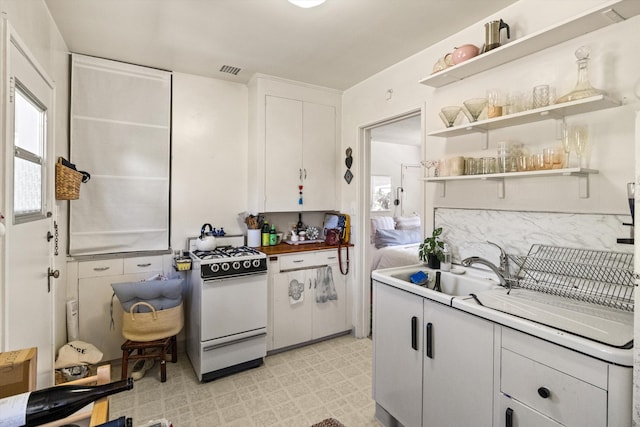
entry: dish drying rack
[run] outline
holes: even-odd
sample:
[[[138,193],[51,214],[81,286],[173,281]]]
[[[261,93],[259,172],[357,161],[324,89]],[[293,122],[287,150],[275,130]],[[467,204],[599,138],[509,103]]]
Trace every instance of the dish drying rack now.
[[[533,244],[526,256],[507,255],[512,262],[512,271],[516,272],[511,281],[513,286],[623,310],[632,312],[634,308],[634,292],[635,282],[633,254]]]

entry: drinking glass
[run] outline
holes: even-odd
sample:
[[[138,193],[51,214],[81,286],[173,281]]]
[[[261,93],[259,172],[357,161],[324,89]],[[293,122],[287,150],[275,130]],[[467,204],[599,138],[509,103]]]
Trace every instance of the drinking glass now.
[[[549,85],[538,85],[533,88],[532,99],[534,109],[544,107],[549,105]]]
[[[588,139],[588,131],[586,126],[582,125],[576,125],[571,128],[571,134],[572,144],[578,158],[578,168],[581,168],[583,164],[582,158],[585,153],[587,149]]]
[[[422,164],[427,170],[427,177],[431,177],[430,173],[430,169],[435,167],[438,165],[438,161],[436,160],[426,160],[422,162]]]
[[[562,126],[561,133],[561,140],[564,153],[564,167],[570,167],[570,154],[573,149],[573,142],[570,136],[569,131],[566,126]]]

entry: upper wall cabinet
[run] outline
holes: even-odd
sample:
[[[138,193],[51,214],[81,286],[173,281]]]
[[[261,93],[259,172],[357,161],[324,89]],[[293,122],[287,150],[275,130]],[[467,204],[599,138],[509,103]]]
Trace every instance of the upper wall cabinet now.
[[[303,210],[308,211],[333,210],[335,206],[336,159],[335,128],[335,107],[272,96],[266,96],[265,155],[265,211],[271,212]]]
[[[336,210],[339,206],[337,200],[338,172],[337,137],[339,133],[340,93],[327,89],[296,84],[267,76],[255,78],[250,84],[250,124],[249,181],[252,185],[249,190],[249,208],[259,212],[286,212]]]
[[[563,42],[640,14],[640,0],[611,0],[600,5],[577,16],[521,38],[495,49],[431,75],[421,80],[420,83],[436,88],[442,87],[506,63],[526,56]]]

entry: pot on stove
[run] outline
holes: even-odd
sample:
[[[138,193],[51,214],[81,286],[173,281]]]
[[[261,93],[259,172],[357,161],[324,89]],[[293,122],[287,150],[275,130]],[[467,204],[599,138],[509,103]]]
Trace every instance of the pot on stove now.
[[[210,251],[216,249],[216,238],[212,235],[213,229],[211,224],[205,223],[201,229],[201,235],[196,239],[195,244],[196,248],[201,251]],[[210,229],[207,233],[207,226]]]

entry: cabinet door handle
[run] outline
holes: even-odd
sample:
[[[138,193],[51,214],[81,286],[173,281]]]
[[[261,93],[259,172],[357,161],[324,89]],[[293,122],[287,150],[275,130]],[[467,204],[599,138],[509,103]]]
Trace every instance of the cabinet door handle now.
[[[505,414],[505,426],[508,427],[513,427],[513,413],[514,413],[513,409],[509,408],[507,408]]]
[[[539,396],[544,399],[546,399],[550,397],[551,393],[549,389],[545,387],[541,387],[537,389]]]
[[[94,267],[93,270],[96,271],[105,271],[111,268],[107,266],[105,267]]]
[[[141,267],[142,268],[151,266],[151,263],[140,263],[142,264],[137,264],[137,267]]]
[[[301,182],[303,180],[302,175],[302,168],[300,168],[299,171],[299,178]]]
[[[418,320],[416,316],[411,317],[411,345],[412,349],[417,351],[418,349],[418,345],[417,341],[418,339],[417,335],[418,331],[417,332],[418,326]]]
[[[432,323],[427,323],[426,328],[426,356],[429,358],[433,359],[433,345],[432,341],[433,337],[433,327]]]
[[[304,169],[304,178],[306,181],[307,177],[307,171],[305,167]]]

